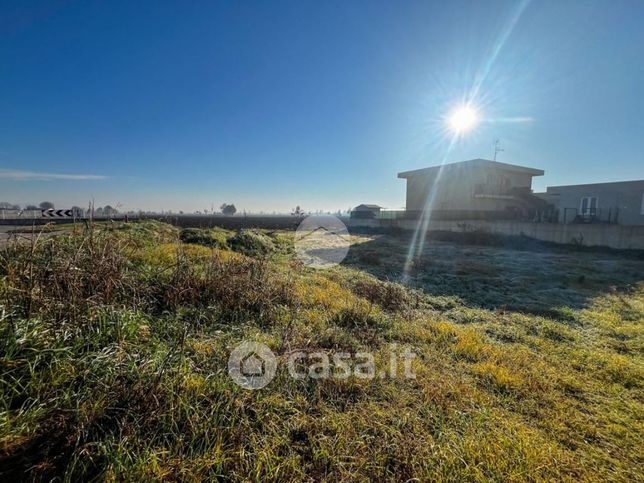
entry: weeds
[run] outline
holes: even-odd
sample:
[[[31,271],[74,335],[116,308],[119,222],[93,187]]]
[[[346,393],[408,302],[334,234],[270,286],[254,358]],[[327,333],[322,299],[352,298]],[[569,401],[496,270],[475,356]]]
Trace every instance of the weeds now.
[[[162,223],[95,226],[69,234],[18,241],[0,251],[0,475],[3,480],[302,480],[587,480],[641,481],[642,381],[644,286],[640,283],[594,295],[584,307],[558,299],[552,312],[515,311],[510,302],[494,309],[469,302],[474,294],[419,291],[347,267],[326,272],[311,271],[290,260],[289,233],[208,231],[207,240],[191,238]],[[281,365],[273,382],[259,392],[238,388],[224,372],[231,348],[246,339],[263,341],[283,360],[290,350],[368,351],[383,359],[386,342],[413,348],[415,379],[294,380]],[[474,264],[475,276],[494,284],[502,271]],[[390,259],[381,255],[373,272],[385,270]],[[453,267],[467,278],[467,263]],[[438,270],[442,264],[438,259],[423,269]]]
[[[180,231],[180,240],[185,243],[195,244],[222,249],[227,249],[228,245],[225,232],[218,230],[208,230],[193,228],[186,228]]]
[[[417,293],[413,293],[408,289],[399,284],[379,281],[371,278],[365,278],[356,282],[353,287],[354,292],[358,295],[366,299],[370,302],[378,305],[384,309],[390,311],[402,311],[409,310],[415,306],[418,306],[420,297]]]
[[[228,239],[228,242],[232,249],[249,256],[263,256],[275,251],[275,246],[271,238],[264,234],[253,230],[240,230],[238,233]]]

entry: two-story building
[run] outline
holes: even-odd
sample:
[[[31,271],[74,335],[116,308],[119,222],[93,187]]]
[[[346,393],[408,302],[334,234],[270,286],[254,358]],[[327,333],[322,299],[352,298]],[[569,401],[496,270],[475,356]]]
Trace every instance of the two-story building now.
[[[507,219],[524,218],[539,210],[547,210],[547,203],[532,194],[532,177],[544,175],[543,170],[482,159],[475,159],[398,173],[398,177],[406,180],[406,212],[408,217],[415,217],[424,212],[431,212],[434,219]]]

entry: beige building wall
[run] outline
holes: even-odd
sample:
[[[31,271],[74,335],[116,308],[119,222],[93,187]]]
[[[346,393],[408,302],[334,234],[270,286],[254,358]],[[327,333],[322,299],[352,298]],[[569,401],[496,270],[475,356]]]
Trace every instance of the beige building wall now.
[[[512,206],[521,207],[520,203],[514,200],[508,199],[478,197],[474,196],[480,192],[499,193],[506,192],[512,188],[531,188],[532,174],[508,170],[479,166],[446,165],[440,173],[436,170],[412,176],[406,179],[407,184],[406,207],[407,211],[420,211],[424,209],[426,201],[431,199],[431,210],[502,211]]]

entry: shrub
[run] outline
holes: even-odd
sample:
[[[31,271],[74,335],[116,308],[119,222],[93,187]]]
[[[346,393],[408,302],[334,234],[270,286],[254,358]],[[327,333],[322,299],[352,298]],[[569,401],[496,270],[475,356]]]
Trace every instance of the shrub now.
[[[357,304],[340,310],[333,316],[332,321],[335,325],[345,328],[362,330],[367,329],[384,329],[388,324],[387,320],[379,311]]]
[[[294,298],[294,293],[292,282],[281,274],[271,270],[266,261],[247,258],[238,259],[230,258],[225,261],[215,256],[206,268],[205,279],[205,293],[209,298],[208,302],[217,304],[220,308],[222,315],[232,321],[249,316],[253,316],[261,319],[274,313],[284,306],[292,305]]]
[[[108,230],[92,230],[85,234],[41,240],[32,247],[23,243],[14,243],[0,253],[0,273],[6,274],[0,285],[0,306],[11,307],[10,317],[41,317],[54,320],[85,321],[103,306],[126,307],[157,315],[182,308],[210,309],[214,317],[224,318],[228,322],[250,319],[263,320],[284,306],[292,304],[294,292],[290,279],[269,267],[268,262],[237,255],[233,256],[217,251],[196,263],[185,247],[178,246],[167,266],[162,267],[134,262],[137,247]]]
[[[276,250],[282,253],[288,254],[289,253],[293,253],[294,249],[294,241],[292,233],[287,233],[276,231],[270,231],[265,234],[270,238],[274,245]]]
[[[384,282],[371,278],[366,278],[357,281],[353,287],[354,293],[366,299],[370,302],[378,305],[384,309],[390,311],[400,311],[408,309],[415,303],[414,299],[408,290],[398,283]]]
[[[145,222],[113,223],[106,225],[100,225],[100,230],[113,232],[115,235],[126,236],[129,241],[140,243],[166,243],[175,242],[179,231],[177,228],[169,224],[153,220],[146,220]]]
[[[84,236],[71,236],[37,241],[31,246],[21,243],[14,243],[0,254],[0,271],[7,274],[6,284],[14,289],[3,293],[3,303],[12,307],[15,315],[28,317],[38,314],[44,314],[59,319],[68,318],[75,320],[86,313],[91,306],[114,304],[130,297],[135,291],[132,286],[128,271],[130,263],[126,255],[129,242],[108,232],[96,232],[91,231]]]
[[[178,253],[176,262],[171,271],[152,274],[142,285],[147,288],[147,293],[144,297],[149,305],[149,309],[157,313],[191,307],[211,309],[222,322],[238,322],[247,319],[265,320],[283,306],[292,304],[294,293],[291,281],[279,273],[270,269],[266,261],[245,257],[230,257],[215,250],[212,255],[200,268],[196,268],[184,254]]]
[[[186,228],[181,231],[180,236],[180,240],[185,243],[197,244],[209,247],[224,249],[228,248],[226,239],[223,233],[214,231],[194,228]]]
[[[271,238],[255,230],[246,230],[244,229],[228,239],[228,243],[233,250],[250,256],[263,256],[275,251],[275,246]]]

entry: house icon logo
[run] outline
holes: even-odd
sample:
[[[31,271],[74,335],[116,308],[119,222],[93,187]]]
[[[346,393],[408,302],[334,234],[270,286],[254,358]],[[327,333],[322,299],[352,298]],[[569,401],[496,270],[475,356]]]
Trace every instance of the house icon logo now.
[[[276,372],[277,362],[274,354],[266,345],[254,342],[245,341],[234,349],[231,353],[228,363],[228,370],[229,374],[235,383],[246,389],[260,389],[266,386],[273,378]]]
[[[348,253],[351,242],[350,235],[346,226],[339,218],[328,215],[319,216],[315,215],[306,218],[300,223],[296,231],[294,239],[295,251],[298,258],[304,265],[314,268],[322,269],[331,267],[340,264]]]

